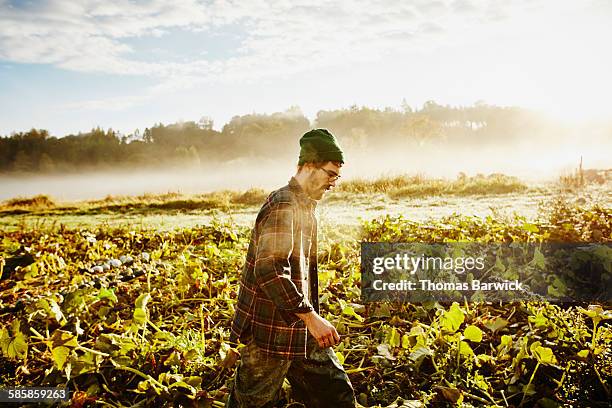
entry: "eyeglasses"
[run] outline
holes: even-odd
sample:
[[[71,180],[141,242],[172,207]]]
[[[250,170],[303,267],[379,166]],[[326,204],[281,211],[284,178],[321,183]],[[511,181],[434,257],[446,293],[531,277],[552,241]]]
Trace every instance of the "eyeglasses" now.
[[[319,168],[319,169],[324,171],[328,176],[330,181],[334,181],[338,180],[341,176],[338,174],[330,170],[320,167]]]

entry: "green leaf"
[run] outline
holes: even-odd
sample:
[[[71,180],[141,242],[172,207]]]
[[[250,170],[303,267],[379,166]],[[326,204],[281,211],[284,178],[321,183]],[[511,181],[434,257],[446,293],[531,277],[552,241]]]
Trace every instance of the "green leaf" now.
[[[502,335],[501,339],[500,346],[504,347],[506,346],[510,346],[512,343],[512,336],[510,335]]]
[[[474,377],[473,377],[475,385],[482,389],[486,391],[489,389],[489,385],[484,376],[478,373],[475,373]]]
[[[29,279],[35,277],[37,277],[39,274],[39,269],[36,263],[34,263],[25,268],[26,272],[25,276],[24,274],[25,279]]]
[[[426,347],[420,347],[416,349],[409,355],[409,359],[414,362],[418,366],[422,363],[423,359],[427,356],[432,356],[433,354],[432,350],[430,348]]]
[[[96,340],[95,345],[96,349],[110,354],[114,356],[117,355],[125,355],[138,347],[133,338],[128,336],[106,333],[102,333]]]
[[[548,323],[548,319],[540,312],[535,316],[530,316],[528,317],[528,321],[535,324],[536,327],[545,327]]]
[[[106,299],[108,299],[114,303],[115,303],[119,302],[114,292],[114,290],[106,288],[101,288],[97,296],[97,298],[101,300]]]
[[[444,312],[441,319],[441,325],[444,330],[452,333],[458,330],[461,324],[464,322],[465,318],[464,312],[462,310],[459,306],[455,301],[451,306],[449,310]]]
[[[46,313],[46,316],[50,317],[56,320],[60,325],[64,325],[66,322],[65,318],[60,307],[54,299],[48,298],[42,298],[36,302],[36,306],[41,309]]]
[[[27,340],[24,334],[19,331],[14,338],[9,342],[7,350],[7,356],[10,358],[24,358],[27,354],[28,349],[28,345]]]
[[[28,344],[26,336],[20,331],[20,324],[19,320],[14,320],[11,326],[11,330],[13,334],[12,338],[9,332],[6,328],[0,329],[0,345],[2,349],[2,354],[11,359],[19,358],[21,359],[26,357],[28,349]]]
[[[494,334],[501,329],[505,327],[509,324],[509,322],[502,318],[498,317],[484,323],[484,326],[488,329]]]
[[[343,314],[346,315],[356,318],[359,322],[363,322],[364,320],[364,318],[356,313],[353,307],[351,306],[345,306],[342,311]]]
[[[67,347],[61,346],[52,349],[52,353],[54,360],[55,363],[59,370],[62,370],[70,354],[71,349]]]
[[[320,290],[326,288],[329,284],[331,282],[335,279],[336,275],[336,271],[334,270],[322,270],[318,272],[319,280],[319,286]]]
[[[340,363],[340,364],[344,364],[345,358],[344,354],[342,352],[338,351],[336,351],[335,354],[338,359]]]
[[[133,318],[136,323],[141,325],[145,323],[147,319],[147,315],[145,310],[140,308],[136,308],[138,309],[135,309],[133,314]]]
[[[496,269],[501,272],[504,272],[506,269],[506,267],[499,256],[496,257],[495,269]]]
[[[589,354],[590,351],[587,349],[583,349],[577,353],[578,357],[585,358],[587,358]]]
[[[388,332],[387,337],[387,343],[392,347],[399,347],[401,344],[400,336],[396,329],[397,328],[392,328],[390,332]]]
[[[548,365],[553,364],[557,362],[556,358],[553,353],[552,349],[546,347],[542,347],[540,341],[535,341],[537,342],[532,343],[530,347],[530,351],[532,352],[533,358],[534,356],[539,363]]]
[[[544,256],[539,249],[539,248],[536,247],[534,252],[534,256],[532,260],[533,265],[540,269],[544,269],[546,265],[546,261]]]
[[[82,355],[78,356],[72,355],[70,362],[72,366],[72,373],[76,376],[86,373],[94,372],[98,370],[100,364],[103,359],[103,356],[88,351]]]
[[[164,360],[163,365],[166,366],[180,366],[181,362],[181,357],[179,352],[175,350]]]
[[[138,308],[145,309],[147,306],[147,304],[151,297],[149,293],[145,293],[143,294],[142,294],[136,299],[135,304],[136,308]]]
[[[72,349],[78,347],[78,342],[76,337],[72,333],[61,330],[55,330],[50,339],[46,341],[51,350],[56,366],[61,370],[63,369]]]
[[[195,394],[196,392],[195,388],[192,386],[183,381],[177,381],[169,386],[168,389],[179,388],[185,389],[186,390],[191,394]]]
[[[538,360],[542,363],[547,364],[553,364],[557,362],[556,358],[553,353],[552,349],[547,347],[541,347],[534,350],[537,355]]]
[[[409,338],[410,337],[406,334],[405,334],[402,336],[401,343],[402,348],[407,349],[410,347]]]
[[[60,307],[55,300],[51,299],[49,301],[50,311],[52,312],[53,316],[57,322],[61,324],[61,322],[66,322],[66,320],[62,312]]]
[[[71,348],[78,347],[78,342],[76,337],[70,332],[65,331],[61,330],[55,330],[49,341],[47,342],[50,348],[53,348],[61,346],[69,347]]]
[[[2,351],[3,355],[7,356],[8,350],[8,345],[10,344],[10,340],[11,338],[7,329],[6,328],[2,328],[1,330],[0,328],[0,347]]]
[[[562,280],[555,276],[551,285],[549,285],[547,289],[548,293],[548,295],[558,297],[564,296],[566,293],[567,289],[566,284]]]
[[[391,311],[389,305],[386,303],[382,303],[374,309],[371,316],[374,317],[391,317]]]
[[[459,344],[459,353],[462,355],[469,356],[473,356],[474,354],[473,350],[472,349],[468,343],[464,341],[461,341]]]
[[[8,237],[4,237],[2,240],[1,247],[3,247],[5,252],[11,253],[16,252],[21,246],[21,245],[18,241],[14,241]]]
[[[591,318],[596,326],[602,320],[612,319],[612,311],[608,310],[604,310],[601,305],[589,305],[588,310],[579,307],[580,312],[586,315]]]
[[[135,302],[135,309],[133,315],[133,319],[136,324],[143,325],[147,320],[147,304],[151,297],[149,293],[144,293],[139,296]]]
[[[482,341],[483,334],[482,333],[481,329],[473,325],[469,325],[464,331],[463,335],[466,339],[474,342],[478,342]]]
[[[185,379],[185,381],[190,385],[197,388],[201,387],[202,379],[200,376],[191,376]]]
[[[377,355],[381,356],[389,360],[396,360],[395,356],[394,358],[393,356],[388,344],[379,344],[377,347]]]
[[[143,393],[152,388],[152,385],[150,380],[148,379],[139,382],[137,388],[138,391]]]
[[[480,354],[476,356],[479,362],[493,362],[494,360],[493,356],[492,356],[485,354]]]

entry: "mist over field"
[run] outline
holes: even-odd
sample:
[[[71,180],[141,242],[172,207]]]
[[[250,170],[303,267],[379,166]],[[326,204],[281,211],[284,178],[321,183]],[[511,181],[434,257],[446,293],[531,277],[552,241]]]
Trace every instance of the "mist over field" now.
[[[15,176],[0,176],[0,200],[20,196],[27,197],[43,193],[59,200],[74,200],[104,198],[108,195],[140,195],[148,193],[159,193],[176,192],[189,194],[228,189],[237,190],[245,190],[255,186],[266,188],[270,188],[289,177],[290,168],[285,167],[284,177],[280,174],[273,174],[272,170],[240,168],[225,166],[211,168],[191,166],[183,169],[171,168],[141,171],[137,170],[125,170],[90,172],[79,174]]]
[[[0,199],[46,194],[57,200],[99,199],[111,195],[136,195],[175,192],[190,194],[224,190],[244,190],[254,187],[270,190],[284,184],[295,173],[299,152],[299,137],[313,127],[327,128],[337,137],[346,154],[342,180],[398,175],[418,175],[430,178],[456,179],[460,173],[467,175],[502,173],[529,182],[551,181],[572,173],[581,163],[584,169],[612,169],[612,161],[608,153],[612,147],[612,123],[563,124],[526,109],[480,105],[457,107],[439,105],[432,101],[417,110],[410,108],[380,110],[360,107],[319,112],[315,120],[309,120],[296,106],[279,113],[236,116],[219,131],[215,130],[211,121],[204,118],[197,122],[182,122],[166,125],[161,124],[126,135],[113,130],[96,128],[87,133],[57,137],[38,129],[15,133],[0,139]]]
[[[112,170],[93,170],[77,173],[73,172],[61,174],[20,174],[0,175],[0,200],[46,194],[60,201],[99,199],[110,195],[114,196],[135,195],[175,192],[187,194],[194,194],[222,190],[245,190],[255,187],[270,190],[283,185],[295,172],[298,152],[294,145],[291,157],[268,158],[264,159],[242,158],[216,164],[187,164],[162,165],[158,168],[119,168]],[[584,167],[603,169],[612,167],[608,153],[611,147],[595,146],[561,145],[544,147],[525,142],[524,146],[497,148],[493,147],[461,146],[446,149],[442,146],[416,146],[404,149],[397,148],[392,150],[382,148],[348,149],[341,181],[358,178],[373,179],[383,176],[405,174],[436,178],[455,179],[462,172],[468,175],[500,173],[517,177],[526,182],[540,182],[555,181],[559,176],[569,174],[576,169],[582,156]]]

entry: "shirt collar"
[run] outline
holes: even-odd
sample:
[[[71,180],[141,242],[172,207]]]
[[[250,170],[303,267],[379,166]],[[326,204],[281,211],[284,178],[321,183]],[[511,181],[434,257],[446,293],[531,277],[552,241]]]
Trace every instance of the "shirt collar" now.
[[[289,188],[293,191],[300,202],[315,209],[317,201],[309,197],[305,192],[297,180],[293,176],[289,182]]]

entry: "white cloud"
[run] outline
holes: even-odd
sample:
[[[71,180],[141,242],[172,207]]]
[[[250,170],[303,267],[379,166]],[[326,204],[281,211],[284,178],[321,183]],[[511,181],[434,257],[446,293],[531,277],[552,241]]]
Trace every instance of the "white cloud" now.
[[[143,103],[164,94],[192,88],[205,82],[248,81],[280,76],[287,77],[304,71],[338,67],[346,69],[359,64],[385,61],[392,63],[406,56],[416,60],[428,53],[436,53],[438,49],[495,49],[494,38],[519,38],[511,44],[516,48],[520,41],[527,41],[530,35],[536,35],[534,27],[546,26],[556,11],[569,11],[587,6],[546,0],[505,2],[501,0],[418,0],[393,4],[385,0],[338,1],[310,0],[217,0],[209,1],[187,0],[164,1],[92,0],[77,1],[63,0],[36,2],[20,7],[11,6],[6,0],[0,0],[0,59],[12,62],[49,64],[69,70],[125,75],[142,75],[154,78],[157,84],[140,95],[85,102],[77,105],[85,109],[124,108]],[[209,36],[238,26],[245,33],[237,50],[225,57],[208,58],[206,50],[195,50],[190,60],[182,62],[168,60],[157,46],[151,49],[159,58],[156,62],[140,61],[138,51],[129,45],[129,39],[136,37],[162,37],[172,30],[178,29]],[[520,24],[530,20],[531,28]]]
[[[64,104],[57,107],[57,110],[66,110],[75,111],[92,110],[97,111],[101,110],[108,111],[121,111],[128,108],[145,103],[151,98],[151,95],[145,94],[146,95],[134,96],[125,96],[115,97]]]
[[[320,66],[331,66],[354,56],[357,61],[372,53],[372,48],[385,49],[384,39],[389,36],[409,41],[418,30],[415,13],[411,7],[390,7],[383,1],[340,2],[314,1],[254,1],[244,2],[221,0],[205,3],[194,0],[135,2],[116,0],[112,1],[60,1],[38,2],[22,7],[11,6],[7,1],[0,2],[0,58],[15,62],[52,64],[62,68],[88,72],[105,72],[113,74],[150,75],[168,79],[179,73],[219,78],[219,72],[202,70],[207,60],[185,63],[180,67],[166,60],[158,63],[137,62],[133,51],[123,40],[138,36],[160,36],[170,29],[176,28],[194,31],[215,30],[228,24],[240,23],[247,34],[240,49],[241,56],[225,59],[226,66],[219,69],[226,78],[244,77],[247,69],[250,76],[266,75],[278,71],[269,67],[273,64],[284,72]],[[433,8],[426,1],[421,7]],[[428,27],[434,26],[435,22],[430,22]]]

